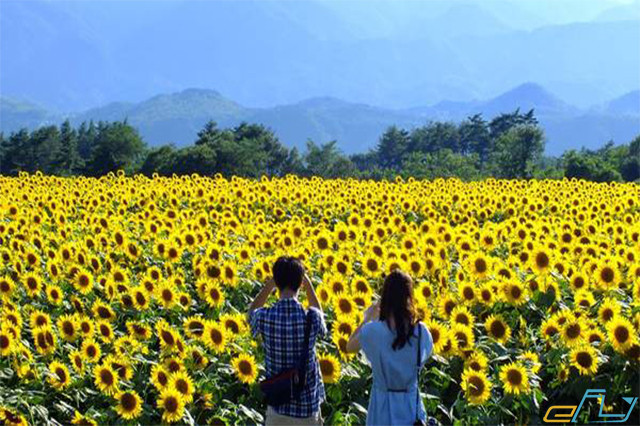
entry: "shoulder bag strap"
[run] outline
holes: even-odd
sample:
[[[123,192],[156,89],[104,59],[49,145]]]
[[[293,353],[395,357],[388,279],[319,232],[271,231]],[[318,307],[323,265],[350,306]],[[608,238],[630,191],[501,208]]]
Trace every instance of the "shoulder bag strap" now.
[[[419,420],[419,397],[420,393],[419,384],[420,369],[421,365],[420,363],[421,359],[421,327],[420,322],[417,323],[418,329],[417,361],[416,366],[417,364],[416,398],[416,422],[420,421]]]

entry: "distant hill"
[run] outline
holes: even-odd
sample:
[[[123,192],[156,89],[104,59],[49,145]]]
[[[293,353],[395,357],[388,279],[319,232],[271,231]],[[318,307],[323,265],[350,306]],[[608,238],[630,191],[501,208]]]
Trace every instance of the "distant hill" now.
[[[18,1],[0,0],[0,85],[4,95],[24,98],[64,111],[79,110],[116,101],[147,99],[159,93],[172,93],[191,87],[214,87],[241,104],[256,107],[295,103],[307,98],[327,95],[373,105],[396,108],[431,105],[444,100],[464,101],[492,98],[524,81],[535,81],[573,105],[583,107],[607,101],[615,95],[637,89],[640,64],[639,20],[624,10],[605,12],[605,19],[579,23],[546,19],[557,13],[567,17],[579,7],[568,7],[565,2],[545,0],[545,16],[537,19],[528,2],[412,1],[251,0],[235,1],[64,1],[40,0]],[[593,2],[581,1],[580,10],[594,9]],[[630,17],[626,20],[606,19],[607,14]]]
[[[311,98],[301,102],[267,108],[249,108],[231,100],[214,90],[190,89],[175,93],[158,95],[139,103],[113,103],[70,116],[72,122],[126,120],[139,129],[145,140],[152,145],[171,143],[181,146],[192,143],[206,122],[213,119],[222,127],[234,126],[243,121],[261,123],[274,130],[285,144],[303,149],[307,138],[321,143],[336,139],[340,147],[346,153],[364,152],[375,146],[381,133],[390,125],[412,128],[426,123],[431,120],[460,121],[473,114],[482,113],[487,119],[504,112],[510,112],[519,107],[523,112],[533,108],[548,136],[547,153],[557,155],[569,148],[598,147],[610,140],[623,144],[640,134],[640,91],[631,92],[592,109],[580,109],[565,102],[538,84],[525,83],[494,98],[467,102],[446,101],[430,106],[407,109],[395,109],[381,108],[359,103],[353,103],[330,97]],[[22,127],[34,128],[64,118],[33,105],[2,99],[0,128],[6,132]]]
[[[44,108],[32,103],[5,97],[0,97],[0,131],[7,133],[18,130],[25,127],[31,129],[53,123],[58,123],[62,116],[49,111]]]

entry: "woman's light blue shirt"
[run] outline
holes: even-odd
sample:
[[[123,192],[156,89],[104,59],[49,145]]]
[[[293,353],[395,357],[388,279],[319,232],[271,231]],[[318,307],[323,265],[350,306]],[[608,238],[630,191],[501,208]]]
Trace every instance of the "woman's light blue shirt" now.
[[[416,419],[417,363],[417,344],[418,328],[414,330],[414,337],[401,349],[393,351],[392,344],[396,336],[394,331],[389,328],[386,322],[374,321],[364,325],[360,330],[359,339],[362,349],[372,368],[373,374],[373,384],[370,395],[366,425],[413,425]],[[424,364],[431,355],[433,346],[432,336],[424,324],[420,323],[421,331],[421,353],[420,366]],[[426,413],[421,399],[419,405],[420,418],[426,422]],[[388,389],[405,390],[408,392],[389,392]]]

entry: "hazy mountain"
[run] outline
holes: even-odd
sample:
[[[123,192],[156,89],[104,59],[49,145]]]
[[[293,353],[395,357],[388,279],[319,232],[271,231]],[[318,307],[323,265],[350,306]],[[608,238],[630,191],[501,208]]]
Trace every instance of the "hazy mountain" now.
[[[56,125],[61,118],[61,115],[49,111],[42,107],[35,104],[10,98],[0,97],[0,131],[8,133],[25,128],[33,129],[45,125],[55,123]]]
[[[74,124],[90,120],[126,120],[139,129],[145,140],[152,145],[172,143],[182,146],[192,143],[206,122],[213,119],[222,127],[234,126],[243,121],[261,123],[274,130],[285,144],[303,149],[307,138],[321,143],[336,139],[345,153],[364,152],[376,144],[381,133],[392,124],[407,128],[425,124],[431,120],[460,121],[473,114],[482,113],[487,120],[502,112],[510,112],[519,107],[523,112],[533,108],[548,137],[547,152],[556,156],[569,148],[596,148],[611,140],[623,144],[640,134],[640,91],[632,92],[592,109],[584,110],[571,106],[538,84],[524,83],[494,98],[467,102],[448,101],[425,107],[406,109],[387,109],[328,97],[314,98],[295,103],[268,108],[250,108],[233,101],[213,90],[191,89],[169,94],[158,95],[139,103],[119,102],[72,115],[71,119]],[[22,127],[34,128],[63,118],[30,105],[2,99],[0,130],[7,132]]]
[[[361,103],[396,108],[429,105],[445,100],[465,101],[491,98],[524,81],[536,81],[571,104],[586,107],[640,87],[640,26],[637,21],[620,21],[568,23],[571,12],[584,19],[602,12],[610,5],[575,6],[575,2],[545,1],[549,11],[537,6],[537,1],[502,2],[430,1],[337,2],[325,0],[293,1],[200,1],[158,0],[117,2],[100,0],[84,1],[0,0],[0,83],[3,95],[28,99],[64,111],[79,110],[116,101],[139,101],[161,93],[172,93],[191,87],[214,87],[241,104],[256,107],[290,104],[312,97],[329,96]]]
[[[602,109],[603,109],[609,113],[612,114],[624,116],[625,115],[638,115],[638,111],[640,110],[640,90],[636,90],[628,93],[612,100],[605,105]]]

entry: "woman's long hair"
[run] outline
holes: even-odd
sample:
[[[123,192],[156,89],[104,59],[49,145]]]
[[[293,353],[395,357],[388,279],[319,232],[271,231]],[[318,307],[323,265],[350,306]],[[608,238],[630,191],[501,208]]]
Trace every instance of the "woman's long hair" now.
[[[379,319],[386,322],[390,327],[390,318],[393,318],[395,324],[396,334],[392,347],[395,350],[403,348],[413,334],[415,322],[415,314],[413,302],[413,282],[410,276],[404,272],[399,270],[395,270],[386,277],[383,285],[380,309]]]

